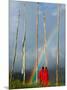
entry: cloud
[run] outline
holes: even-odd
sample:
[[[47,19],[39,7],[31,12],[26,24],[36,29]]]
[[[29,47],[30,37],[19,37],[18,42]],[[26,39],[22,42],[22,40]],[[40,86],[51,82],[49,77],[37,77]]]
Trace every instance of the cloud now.
[[[57,48],[56,47],[52,47],[49,51],[50,52],[52,57],[55,58],[56,58],[57,54]]]
[[[60,5],[59,10],[60,8],[60,15],[65,9],[65,5]],[[51,15],[53,16],[57,16],[58,11],[57,10],[57,9],[53,11]]]
[[[56,11],[52,13],[52,16],[57,16],[57,12]]]
[[[27,22],[26,22],[27,24],[26,29],[28,30],[27,34],[28,33],[27,35],[29,36],[29,40],[28,37],[26,38],[28,39],[27,42],[28,40],[27,45],[30,47],[27,47],[28,49],[26,53],[27,60],[26,63],[29,64],[25,67],[30,68],[31,68],[33,63],[33,65],[35,64],[33,62],[36,60],[36,49],[33,49],[35,46],[33,46],[35,43],[36,42],[32,40],[35,40],[34,34],[35,32],[35,20],[34,13],[36,9],[35,7],[35,10],[33,5],[33,8],[31,8],[27,6],[27,11],[26,9],[27,17]],[[17,21],[16,17],[17,19],[18,10],[17,11],[15,10],[16,8],[15,4],[14,7],[12,6],[11,9],[12,7],[14,8],[12,9],[11,10],[11,15],[10,18],[11,18],[10,22],[11,20],[10,24],[10,45],[11,43],[10,49],[11,47],[10,52],[11,52],[10,54],[11,56],[10,55],[11,60],[13,56],[12,57],[13,53],[12,49],[13,50],[14,50],[12,46],[11,48],[12,44],[12,41],[11,40],[13,40],[14,43],[13,44],[15,43],[14,40],[15,42],[14,36],[15,38],[15,33],[13,32],[16,32],[16,28],[17,24],[16,21],[17,23],[16,19]],[[55,64],[56,54],[56,49],[54,45],[54,47],[50,46],[54,43],[52,43],[52,40],[54,40],[55,43],[55,39],[53,39],[55,36],[56,32],[57,31],[55,29],[57,28],[54,29],[53,30],[53,31],[51,31],[52,35],[51,33],[51,36],[50,36],[47,34],[49,37],[48,41],[47,42],[48,47],[46,48],[49,49],[50,48],[50,50],[48,50],[48,52],[47,51],[49,59],[51,63],[51,67],[52,65],[52,60]],[[19,29],[20,31],[19,35],[18,38],[19,36],[19,41],[22,40],[23,40],[24,33],[23,30],[24,32],[23,21],[24,20],[23,17],[22,15],[20,23],[21,24]],[[17,53],[17,57],[18,57],[16,61],[17,65],[15,64],[18,69],[19,67],[19,65],[20,64],[23,64],[21,63],[20,62],[22,62],[22,59],[21,48],[18,48]],[[49,15],[57,16],[57,9],[55,9],[55,10],[51,12],[52,11],[50,11]],[[38,51],[39,53],[37,54],[43,54],[41,52],[43,48],[44,47],[40,47],[39,49],[38,47]],[[61,9],[61,13],[64,9],[65,11],[65,8],[62,4]],[[24,9],[22,5],[21,4],[21,9],[23,12]],[[18,44],[19,46],[18,47],[22,46],[21,45],[20,46],[21,42],[17,42],[20,44]],[[43,46],[43,42],[42,42],[38,43],[41,44],[42,43]],[[55,32],[53,34],[52,32],[54,31],[55,31]],[[33,38],[30,40],[30,39],[32,36]],[[32,30],[31,34],[30,31],[30,30]],[[42,29],[41,32],[40,34],[42,34]],[[38,13],[41,14],[41,12]],[[32,48],[33,50],[30,49]],[[19,63],[19,64],[18,65],[18,61]],[[18,5],[17,8],[18,9]],[[33,25],[32,23],[33,21]],[[36,17],[36,14],[35,15]]]
[[[29,59],[33,59],[31,58],[36,59],[36,49],[32,50],[26,52],[26,57]],[[39,49],[38,47],[38,55],[42,52],[43,48],[44,47],[40,47]]]

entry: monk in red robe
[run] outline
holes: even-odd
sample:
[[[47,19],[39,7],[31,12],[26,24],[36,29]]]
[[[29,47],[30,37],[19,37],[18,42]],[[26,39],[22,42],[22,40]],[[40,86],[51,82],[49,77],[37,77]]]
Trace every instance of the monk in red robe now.
[[[38,76],[40,83],[42,86],[48,86],[48,71],[47,67],[44,68],[43,66],[42,69],[39,71]]]

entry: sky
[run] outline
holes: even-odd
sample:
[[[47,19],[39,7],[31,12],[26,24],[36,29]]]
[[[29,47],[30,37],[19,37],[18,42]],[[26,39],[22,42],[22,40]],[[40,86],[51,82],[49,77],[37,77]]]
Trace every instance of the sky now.
[[[19,24],[19,28],[18,26],[19,31],[18,36],[18,41],[17,54],[15,64],[15,71],[21,71],[22,65],[22,44],[24,36],[25,31],[24,30],[24,20],[25,22],[26,38],[26,70],[29,70],[34,68],[34,66],[36,58],[36,19],[37,11],[36,13],[37,7],[39,8],[38,21],[38,51],[40,54],[44,45],[44,18],[42,17],[46,16],[46,39],[47,49],[48,63],[48,67],[49,69],[56,68],[56,59],[57,55],[56,57],[57,45],[57,33],[58,35],[57,28],[57,13],[58,15],[57,11],[58,5],[60,8],[60,27],[59,25],[60,30],[59,35],[60,35],[59,44],[60,48],[58,49],[60,49],[60,53],[59,57],[60,57],[59,61],[59,65],[64,68],[65,64],[65,5],[63,4],[57,4],[43,3],[39,3],[39,4],[38,6],[36,2],[31,2],[15,1],[10,1],[9,8],[9,66],[11,71],[11,69],[14,57],[14,53],[16,40],[16,35],[18,20],[18,15],[20,10]],[[40,66],[45,65],[45,55],[42,55],[41,62]],[[24,6],[25,3],[25,8]]]

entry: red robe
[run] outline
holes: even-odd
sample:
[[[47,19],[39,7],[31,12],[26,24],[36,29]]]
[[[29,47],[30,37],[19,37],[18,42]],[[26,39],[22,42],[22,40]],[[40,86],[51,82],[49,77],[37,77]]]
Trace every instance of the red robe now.
[[[48,70],[46,69],[42,70],[42,68],[39,72],[38,77],[40,81],[40,83],[44,86],[48,86]]]

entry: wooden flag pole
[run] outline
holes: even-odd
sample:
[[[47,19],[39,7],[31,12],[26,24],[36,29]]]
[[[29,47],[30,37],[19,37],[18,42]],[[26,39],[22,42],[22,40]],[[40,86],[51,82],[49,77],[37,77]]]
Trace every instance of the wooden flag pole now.
[[[20,16],[20,12],[19,10],[18,21],[17,30],[16,35],[16,39],[15,50],[14,58],[13,62],[12,73],[14,72],[14,66],[16,58],[17,50],[17,46],[18,38],[19,26],[19,20]]]
[[[48,62],[46,49],[47,45],[46,44],[46,16],[44,16],[44,47],[45,55],[46,59],[45,57],[46,67],[48,67]]]
[[[58,33],[57,40],[57,46],[58,44],[57,49],[57,56],[56,69],[56,85],[58,85],[58,80],[59,82],[58,78],[59,79],[58,75],[59,71],[58,73],[59,69],[59,36],[60,24],[60,11],[58,6],[57,11],[58,15],[57,16],[57,33],[58,31],[57,35]]]
[[[24,12],[24,31],[25,31],[23,43],[21,43],[25,45],[21,47],[23,48],[22,49],[24,49],[24,51],[22,50],[22,60],[23,64],[22,62],[23,75],[23,84],[25,84],[25,75],[26,77],[25,73],[26,61],[26,22],[25,11]],[[25,7],[25,2],[24,4],[24,9]]]
[[[36,84],[38,81],[38,16],[39,8],[37,5],[37,10],[36,21]],[[39,3],[36,4],[38,5]]]

